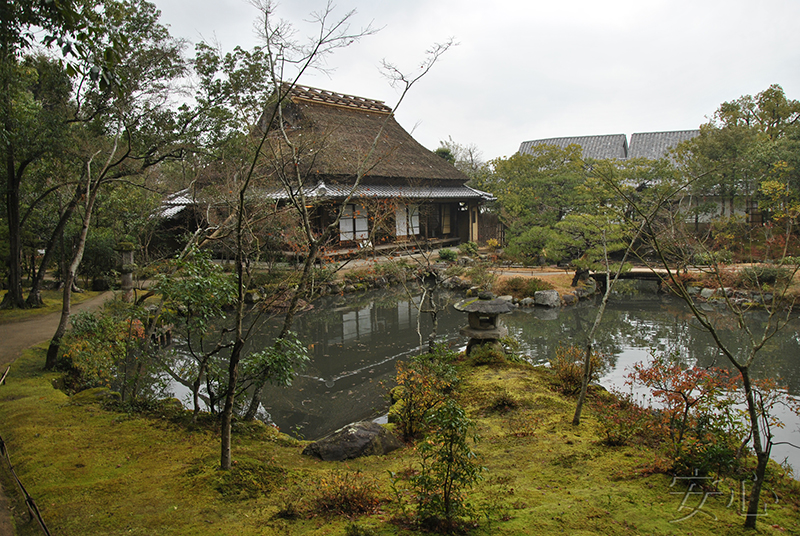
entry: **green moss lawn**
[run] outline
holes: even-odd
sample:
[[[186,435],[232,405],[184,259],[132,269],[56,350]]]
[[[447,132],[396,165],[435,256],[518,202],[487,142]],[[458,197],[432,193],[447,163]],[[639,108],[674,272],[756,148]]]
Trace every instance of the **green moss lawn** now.
[[[105,409],[96,403],[79,404],[53,386],[59,374],[41,372],[44,350],[37,347],[20,358],[0,392],[0,431],[17,472],[37,503],[51,532],[60,536],[125,535],[363,535],[416,534],[418,529],[407,523],[414,501],[404,478],[418,467],[413,445],[382,457],[346,462],[320,462],[301,455],[303,444],[266,426],[239,426],[234,441],[235,468],[230,472],[217,471],[219,441],[213,420],[192,426],[183,412],[166,405],[162,412],[147,417]],[[653,452],[642,446],[605,447],[600,428],[590,409],[578,429],[570,424],[575,403],[551,391],[548,371],[518,364],[476,367],[463,365],[459,401],[467,407],[482,439],[474,446],[486,468],[483,480],[469,495],[476,513],[471,534],[511,535],[530,534],[611,535],[728,535],[753,534],[743,529],[739,503],[729,493],[685,496],[686,486],[665,474],[652,473],[658,462]],[[759,521],[758,534],[800,534],[800,487],[785,478],[774,494],[764,493],[765,515]],[[344,515],[324,512],[317,500],[326,489],[329,496],[347,487],[368,492],[363,500],[370,513]],[[18,535],[41,535],[37,526],[27,521],[24,506],[17,497],[14,503]],[[1,463],[4,488],[13,490],[5,462]],[[390,473],[400,476],[393,489]]]

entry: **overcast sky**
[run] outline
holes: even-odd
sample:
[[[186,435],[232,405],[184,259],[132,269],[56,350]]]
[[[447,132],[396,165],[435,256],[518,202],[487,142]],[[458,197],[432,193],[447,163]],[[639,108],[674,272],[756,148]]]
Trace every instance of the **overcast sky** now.
[[[411,74],[433,44],[453,38],[457,42],[417,85],[397,110],[397,119],[421,144],[433,150],[450,137],[457,143],[477,146],[485,160],[514,154],[522,141],[555,137],[696,129],[708,119],[722,102],[762,91],[772,84],[780,84],[789,98],[800,99],[800,2],[793,0],[337,0],[334,14],[340,17],[355,9],[351,30],[371,24],[381,31],[337,53],[327,61],[328,74],[313,72],[300,80],[305,85],[384,101],[394,108],[398,95],[378,69],[383,59]],[[194,43],[203,40],[219,44],[226,52],[238,45],[248,49],[258,44],[253,25],[259,12],[246,0],[154,0],[172,34]],[[313,29],[303,20],[325,7],[325,0],[285,0],[277,6],[277,14],[293,24],[302,36]]]

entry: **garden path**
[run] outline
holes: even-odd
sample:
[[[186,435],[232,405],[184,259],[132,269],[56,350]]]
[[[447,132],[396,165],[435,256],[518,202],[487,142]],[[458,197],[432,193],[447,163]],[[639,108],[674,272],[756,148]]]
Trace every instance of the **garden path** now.
[[[22,351],[30,347],[48,340],[54,334],[60,320],[60,312],[58,312],[24,321],[0,324],[0,377],[13,362],[21,355]],[[15,534],[12,521],[12,515],[9,502],[5,492],[0,485],[0,535],[11,536]],[[92,299],[72,307],[72,312],[97,309],[106,301],[114,296],[112,292],[106,292]],[[8,492],[14,493],[15,489]]]

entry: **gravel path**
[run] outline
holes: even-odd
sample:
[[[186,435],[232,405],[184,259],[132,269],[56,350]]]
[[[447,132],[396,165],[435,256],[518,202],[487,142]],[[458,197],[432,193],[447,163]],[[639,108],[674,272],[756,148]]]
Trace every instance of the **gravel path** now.
[[[24,321],[4,324],[0,324],[0,377],[4,373],[9,364],[13,365],[13,361],[19,357],[23,350],[47,340],[54,334],[60,320],[60,312]],[[0,489],[0,536],[14,536],[14,532],[11,513],[8,500],[1,486]],[[72,312],[98,309],[106,300],[113,298],[113,293],[107,292],[87,301],[72,307]],[[9,490],[9,493],[15,493],[19,490]]]

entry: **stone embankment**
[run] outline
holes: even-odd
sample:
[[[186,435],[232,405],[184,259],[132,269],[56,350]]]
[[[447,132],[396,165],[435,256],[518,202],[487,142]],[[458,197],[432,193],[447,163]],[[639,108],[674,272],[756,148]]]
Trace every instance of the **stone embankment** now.
[[[691,297],[711,303],[717,302],[724,303],[726,296],[730,302],[735,305],[740,306],[751,304],[755,306],[760,306],[772,304],[774,297],[772,293],[757,291],[740,290],[728,287],[722,288],[704,288],[693,286],[687,287],[687,292]]]
[[[340,280],[329,281],[316,285],[315,290],[316,295],[321,296],[338,295],[387,288],[399,285],[417,285],[420,281],[420,273],[399,272],[387,275],[377,275],[370,277],[347,278]],[[534,296],[518,299],[508,295],[502,297],[521,307],[557,307],[575,305],[581,300],[596,295],[598,287],[594,280],[586,278],[568,292],[553,290],[544,290],[535,292]],[[469,278],[459,276],[441,277],[448,265],[435,265],[430,268],[430,273],[426,270],[422,277],[436,277],[439,288],[457,292],[464,292],[466,296],[477,296],[478,292],[486,289],[475,285]]]

